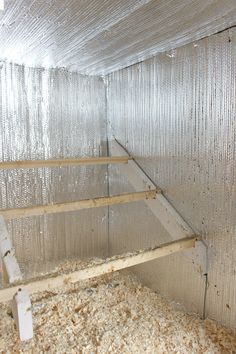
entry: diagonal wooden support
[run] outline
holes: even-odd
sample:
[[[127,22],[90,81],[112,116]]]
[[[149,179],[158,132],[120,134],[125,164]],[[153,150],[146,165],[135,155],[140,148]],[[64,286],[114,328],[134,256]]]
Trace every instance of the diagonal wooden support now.
[[[12,244],[9,237],[5,223],[4,219],[0,214],[0,252],[2,265],[3,275],[3,280],[7,283],[13,283],[22,280],[22,276],[21,271],[17,262]]]
[[[137,265],[178,252],[182,251],[186,249],[194,248],[199,239],[196,237],[190,237],[175,241],[174,241],[155,247],[155,248],[143,250],[107,259],[100,264],[95,265],[76,271],[64,274],[51,274],[36,280],[32,280],[22,283],[17,286],[10,287],[0,290],[0,302],[8,302],[20,287],[25,290],[27,290],[30,295],[39,292],[65,286],[69,284],[103,275],[109,273]]]
[[[195,235],[194,231],[190,227],[165,197],[162,193],[158,193],[155,199],[151,200],[145,200],[146,204],[168,232],[173,240],[177,240],[181,238],[188,237]],[[153,190],[157,188],[148,176],[143,171],[133,159],[128,161],[128,164],[119,166],[120,171],[125,175],[130,183],[136,191],[141,190]],[[204,242],[202,240],[198,241],[194,250],[189,250],[184,252],[187,257],[190,258],[197,271],[204,275],[208,273],[207,254],[207,248]],[[110,151],[112,156],[129,156],[129,155],[122,145],[115,140],[110,142]]]
[[[22,281],[23,277],[19,266],[17,261],[13,247],[8,234],[4,219],[2,215],[0,215],[0,251],[2,266],[3,275],[3,279],[6,284],[12,284],[16,282]],[[12,298],[12,310],[13,314],[19,334],[21,340],[23,341],[31,339],[33,336],[33,329],[32,320],[31,303],[29,295],[26,291],[22,292],[17,288],[16,292]]]

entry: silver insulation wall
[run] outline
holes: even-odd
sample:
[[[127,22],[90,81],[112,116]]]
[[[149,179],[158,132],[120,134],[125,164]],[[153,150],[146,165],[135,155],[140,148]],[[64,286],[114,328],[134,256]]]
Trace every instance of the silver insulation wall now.
[[[76,73],[70,73],[64,70],[48,70],[28,68],[20,66],[2,63],[0,74],[0,161],[31,159],[41,159],[98,156],[107,154],[105,110],[105,92],[103,80],[99,78],[82,76]],[[104,257],[107,253],[107,208],[101,208],[63,214],[59,214],[15,220],[8,223],[8,229],[15,245],[18,259],[26,275],[35,271],[46,271],[55,262],[63,258],[75,255],[80,257],[99,256]],[[107,194],[107,166],[87,167],[80,167],[46,168],[23,170],[12,170],[0,171],[0,208],[10,208],[79,200]]]
[[[236,29],[231,29],[220,34],[209,37],[189,45],[159,55],[152,59],[111,74],[107,78],[108,116],[111,126],[111,132],[130,152],[158,186],[162,188],[164,193],[174,206],[195,231],[204,236],[209,248],[209,282],[206,300],[206,315],[217,320],[226,325],[236,329],[236,284],[235,189],[236,179],[235,175],[236,157],[235,153],[236,123],[235,115],[236,79]],[[204,284],[198,274],[192,271],[187,261],[180,255],[174,255],[134,269],[148,285],[175,300],[184,303],[189,310],[203,312]],[[110,208],[110,252],[115,253],[129,249],[152,245],[169,237],[154,217],[141,203],[135,207],[118,207]],[[119,174],[119,169],[111,167],[110,171],[111,191],[122,191],[131,189],[127,182]]]

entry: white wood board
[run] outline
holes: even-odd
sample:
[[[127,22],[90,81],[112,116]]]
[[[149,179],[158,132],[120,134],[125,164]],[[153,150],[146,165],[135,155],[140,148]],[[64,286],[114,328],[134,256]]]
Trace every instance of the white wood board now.
[[[144,201],[169,234],[172,240],[177,240],[185,237],[189,237],[195,235],[195,233],[162,193],[158,193],[155,199]],[[119,166],[120,171],[126,176],[130,184],[134,187],[135,191],[155,189],[158,188],[144,172],[133,159],[128,161],[128,164]],[[207,248],[203,241],[197,241],[196,250],[188,250],[183,253],[190,259],[197,271],[203,274],[207,274]],[[110,152],[112,156],[129,156],[128,152],[115,140],[110,141]]]
[[[13,283],[17,281],[22,280],[22,276],[20,268],[16,259],[13,247],[9,237],[4,218],[0,215],[0,251],[3,273],[3,279],[9,283]]]
[[[6,227],[5,221],[2,215],[0,215],[0,253],[2,265],[3,277],[3,282],[11,284],[21,281],[23,278],[19,265],[15,256],[14,250]],[[27,291],[18,290],[16,294],[13,296],[12,303],[12,309],[13,315],[19,334],[20,339],[23,341],[31,339],[33,336],[33,326],[32,321],[31,302]]]
[[[27,292],[23,289],[19,289],[13,298],[12,302],[12,306],[13,316],[16,322],[17,330],[18,328],[19,336],[21,341],[25,341],[29,340],[34,337],[33,336],[33,325],[32,318],[31,303],[30,298]]]

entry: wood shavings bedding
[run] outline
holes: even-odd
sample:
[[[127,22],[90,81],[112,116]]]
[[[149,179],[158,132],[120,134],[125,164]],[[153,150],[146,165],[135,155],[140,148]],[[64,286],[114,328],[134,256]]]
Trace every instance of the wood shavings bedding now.
[[[158,353],[179,353],[183,354],[214,353],[236,353],[236,336],[230,331],[210,320],[203,321],[196,315],[190,315],[176,309],[158,294],[146,287],[141,285],[135,277],[118,272],[101,277],[85,281],[72,285],[68,285],[62,289],[36,294],[31,297],[33,306],[34,338],[26,343],[20,342],[11,313],[10,305],[0,305],[0,353],[7,353],[100,353]],[[68,261],[55,270],[60,272],[69,270],[73,271],[83,266],[82,262],[72,262]]]

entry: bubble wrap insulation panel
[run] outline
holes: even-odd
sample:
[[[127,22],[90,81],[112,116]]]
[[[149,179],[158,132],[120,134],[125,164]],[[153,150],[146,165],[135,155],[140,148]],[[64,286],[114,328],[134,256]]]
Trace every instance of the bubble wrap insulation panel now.
[[[236,148],[235,144],[236,134],[235,106],[236,88],[236,29],[231,29],[189,45],[159,55],[154,58],[112,74],[108,75],[108,115],[114,136],[129,150],[143,168],[163,191],[172,204],[196,232],[203,235],[209,248],[209,281],[206,299],[206,315],[236,330],[236,231],[235,222],[236,218],[235,189]],[[198,275],[191,270],[187,261],[180,255],[176,255],[134,268],[147,284],[173,299],[183,303],[191,310],[202,312],[204,292],[204,285]],[[152,245],[168,237],[158,222],[144,206],[135,208],[110,208],[110,235],[109,245],[111,253],[116,253],[128,246],[133,248]],[[111,192],[130,188],[126,181],[120,177],[117,168],[110,168]]]
[[[106,122],[104,118],[105,106],[105,91],[102,79],[83,76],[63,70],[49,70],[31,69],[15,65],[3,64],[0,73],[0,160],[5,162],[9,160],[63,158],[107,155],[106,140]],[[99,256],[104,257],[107,253],[107,208],[100,208],[75,212],[58,214],[14,220],[8,223],[8,229],[16,250],[17,258],[26,275],[33,272],[49,270],[53,263],[65,257],[76,256],[80,257]],[[0,208],[10,208],[71,201],[107,195],[107,166],[70,167],[10,170],[0,171]]]
[[[106,74],[145,59],[153,55],[199,39],[217,32],[236,24],[236,0],[109,0],[5,0],[5,8],[3,12],[0,11],[0,58],[20,64],[24,64],[28,66],[57,67],[65,67],[71,70],[92,75]]]

